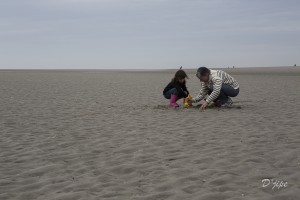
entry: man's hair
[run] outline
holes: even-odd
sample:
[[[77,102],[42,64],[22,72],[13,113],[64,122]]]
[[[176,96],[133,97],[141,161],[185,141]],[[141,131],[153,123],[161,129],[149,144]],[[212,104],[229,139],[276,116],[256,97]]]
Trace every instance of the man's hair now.
[[[206,76],[209,76],[210,72],[210,70],[208,68],[204,67],[199,67],[197,71],[197,74],[196,74],[198,78]]]

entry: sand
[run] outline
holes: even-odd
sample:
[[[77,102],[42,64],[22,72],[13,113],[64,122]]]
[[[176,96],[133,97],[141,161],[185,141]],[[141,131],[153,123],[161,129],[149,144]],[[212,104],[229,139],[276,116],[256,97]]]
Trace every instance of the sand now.
[[[230,72],[239,82],[241,91],[238,97],[233,98],[235,107],[228,109],[211,109],[201,112],[197,108],[183,109],[172,109],[168,107],[168,101],[163,98],[162,91],[174,74],[174,70],[160,71],[68,71],[0,71],[0,127],[0,199],[7,200],[111,200],[115,199],[152,200],[160,199],[191,200],[237,200],[241,199],[252,200],[299,200],[300,191],[300,67],[283,68],[223,69]],[[196,70],[186,70],[190,76],[187,89],[195,96],[199,90],[199,82],[194,75]],[[264,188],[262,179],[276,180],[277,186],[271,183]]]

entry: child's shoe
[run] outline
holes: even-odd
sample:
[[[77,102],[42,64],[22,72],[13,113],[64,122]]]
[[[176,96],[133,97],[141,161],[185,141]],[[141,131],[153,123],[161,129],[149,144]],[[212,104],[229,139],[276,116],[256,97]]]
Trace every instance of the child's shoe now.
[[[180,106],[176,103],[177,99],[177,96],[175,95],[171,95],[170,102],[170,106],[176,108],[174,107],[178,107]]]

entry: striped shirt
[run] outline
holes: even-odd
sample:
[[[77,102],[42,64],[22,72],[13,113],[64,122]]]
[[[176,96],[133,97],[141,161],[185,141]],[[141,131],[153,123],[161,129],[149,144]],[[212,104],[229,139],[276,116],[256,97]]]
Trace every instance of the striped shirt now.
[[[234,89],[238,89],[239,87],[239,85],[237,81],[231,76],[225,72],[220,70],[210,70],[209,80],[206,84],[206,82],[201,82],[201,88],[199,93],[198,96],[193,99],[195,101],[193,102],[198,102],[204,99],[207,95],[209,90],[213,91],[212,92],[206,99],[206,103],[207,101],[209,103],[214,101],[219,95],[221,90],[222,84],[226,84],[234,88]]]

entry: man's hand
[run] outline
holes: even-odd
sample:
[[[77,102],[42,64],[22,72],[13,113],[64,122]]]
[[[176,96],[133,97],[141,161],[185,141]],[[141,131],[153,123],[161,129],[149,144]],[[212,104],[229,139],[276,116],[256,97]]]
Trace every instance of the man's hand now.
[[[208,104],[205,100],[204,103],[201,105],[200,110],[202,111],[206,109],[208,105]]]

